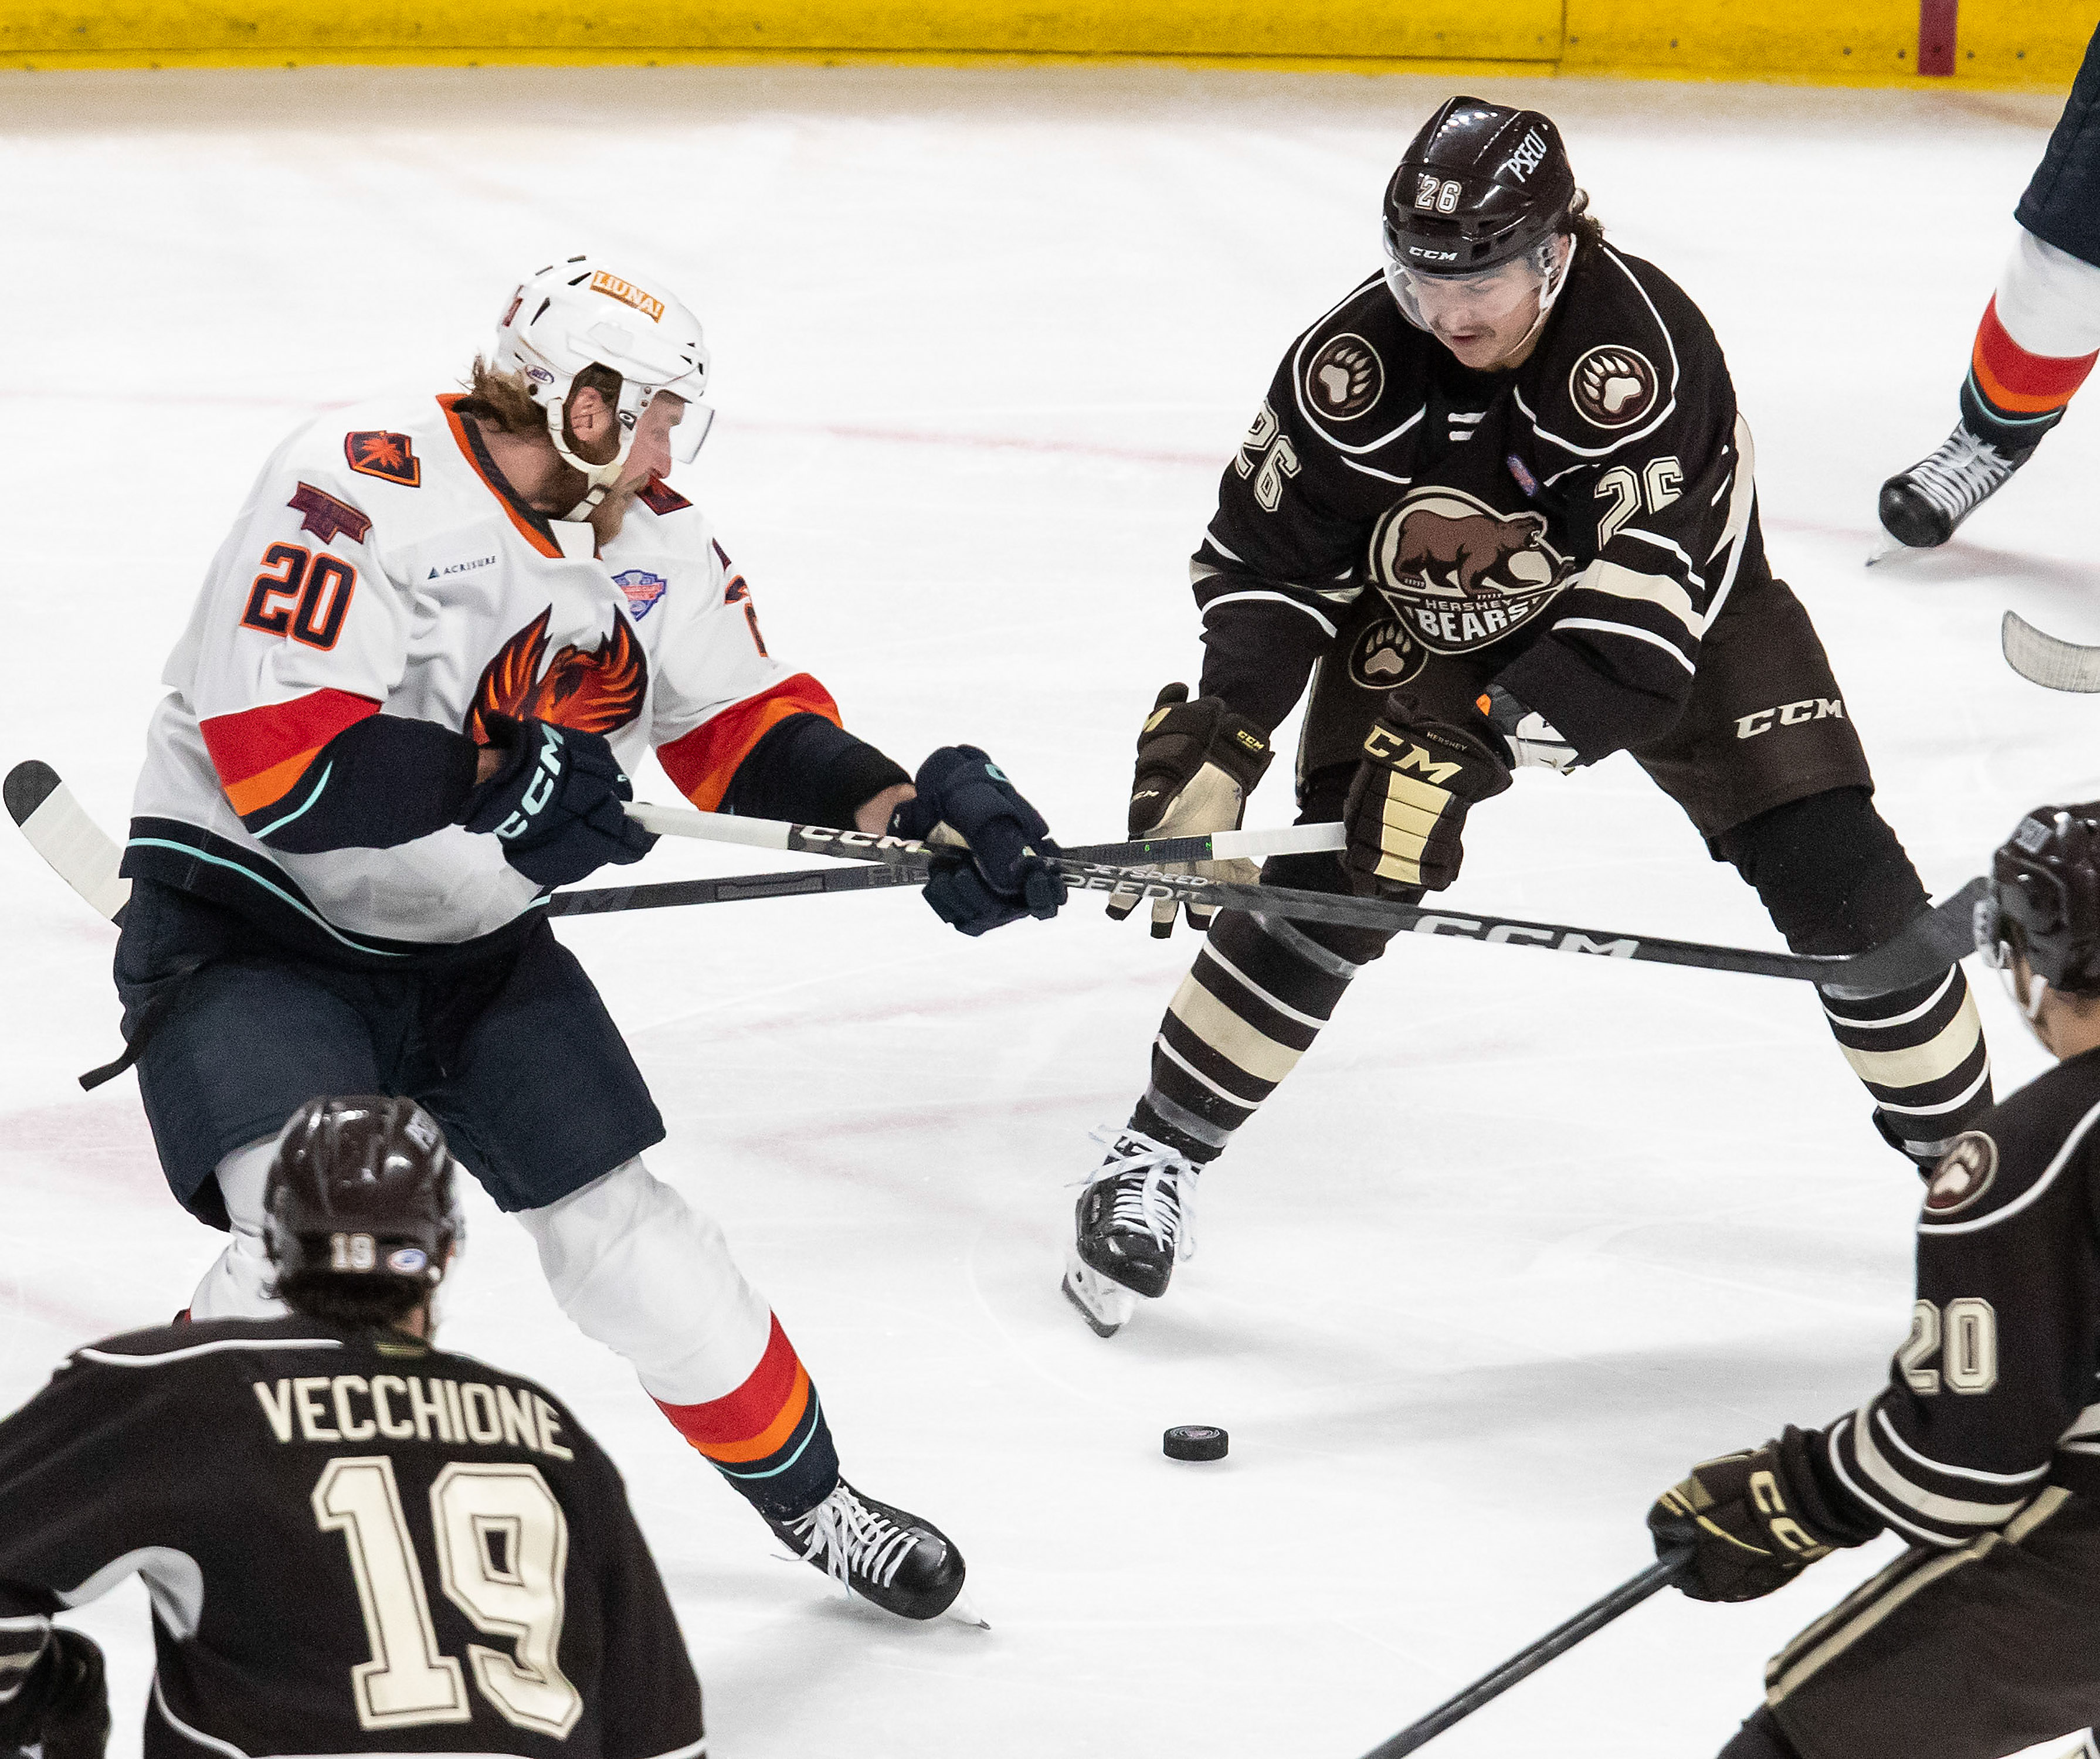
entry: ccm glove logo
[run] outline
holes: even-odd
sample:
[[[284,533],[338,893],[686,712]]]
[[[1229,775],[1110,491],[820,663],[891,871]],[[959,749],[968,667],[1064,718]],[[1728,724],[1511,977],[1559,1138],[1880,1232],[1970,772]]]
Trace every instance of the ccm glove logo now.
[[[501,840],[514,840],[530,828],[552,800],[561,776],[563,735],[552,723],[541,723],[542,746],[536,773],[528,783],[517,809],[496,827],[493,834]]]
[[[1374,727],[1364,746],[1365,756],[1398,772],[1418,771],[1433,783],[1442,786],[1459,774],[1463,766],[1457,762],[1439,760],[1423,745],[1381,725]]]

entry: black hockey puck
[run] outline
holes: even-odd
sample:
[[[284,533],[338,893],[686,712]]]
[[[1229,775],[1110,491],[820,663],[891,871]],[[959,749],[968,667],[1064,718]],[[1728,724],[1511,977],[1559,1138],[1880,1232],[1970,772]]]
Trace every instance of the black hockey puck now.
[[[1230,1439],[1224,1430],[1212,1426],[1179,1426],[1166,1430],[1162,1440],[1162,1451],[1168,1458],[1192,1461],[1214,1461],[1227,1457]]]

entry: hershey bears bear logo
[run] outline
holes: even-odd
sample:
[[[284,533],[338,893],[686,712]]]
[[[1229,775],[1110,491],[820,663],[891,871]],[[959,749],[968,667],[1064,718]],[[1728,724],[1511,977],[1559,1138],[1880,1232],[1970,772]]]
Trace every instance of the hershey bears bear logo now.
[[[483,672],[463,730],[482,743],[488,743],[488,715],[545,720],[569,728],[608,735],[638,716],[647,690],[646,663],[628,620],[615,617],[611,630],[591,649],[564,643],[543,669],[552,606],[509,639]]]
[[[1306,370],[1305,387],[1314,412],[1337,421],[1352,420],[1369,411],[1379,398],[1384,386],[1383,364],[1369,342],[1352,333],[1331,339],[1314,355]]]
[[[1488,646],[1528,622],[1560,591],[1572,571],[1568,559],[1546,542],[1547,521],[1538,512],[1503,514],[1455,489],[1433,487],[1418,490],[1382,517],[1371,537],[1372,574],[1407,634],[1433,653],[1456,654]]]
[[[1982,1131],[1968,1131],[1958,1137],[1936,1165],[1929,1181],[1923,1207],[1928,1218],[1937,1220],[1965,1210],[1983,1197],[1993,1183],[1999,1161],[1995,1140]]]
[[[1591,348],[1579,359],[1569,373],[1569,393],[1577,411],[1590,424],[1608,431],[1630,426],[1650,414],[1657,399],[1660,381],[1654,368],[1643,355],[1630,348],[1611,346]]]

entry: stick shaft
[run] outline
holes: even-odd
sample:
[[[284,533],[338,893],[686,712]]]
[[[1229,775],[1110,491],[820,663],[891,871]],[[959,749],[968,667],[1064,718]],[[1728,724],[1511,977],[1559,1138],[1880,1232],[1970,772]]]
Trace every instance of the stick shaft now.
[[[908,839],[638,803],[628,805],[626,815],[655,835],[908,866],[924,864],[926,846]],[[1339,822],[1229,831],[1188,836],[1140,839],[1066,852],[1099,863],[1131,866],[1339,850],[1347,845]]]
[[[1119,846],[1070,850],[1056,863],[1074,889],[1141,893],[1292,919],[1330,922],[1591,955],[1811,981],[1838,998],[1879,995],[1931,977],[1971,949],[1971,909],[1984,884],[1976,880],[1880,949],[1855,955],[1802,955],[1708,945],[1405,904],[1394,901],[1229,884],[1195,876],[1134,871],[1091,860]],[[573,915],[880,888],[924,883],[930,849],[889,839],[893,847],[875,865],[557,893],[547,903],[549,915]]]
[[[1645,1600],[1670,1584],[1685,1559],[1679,1555],[1659,1560],[1367,1754],[1365,1759],[1401,1759]]]

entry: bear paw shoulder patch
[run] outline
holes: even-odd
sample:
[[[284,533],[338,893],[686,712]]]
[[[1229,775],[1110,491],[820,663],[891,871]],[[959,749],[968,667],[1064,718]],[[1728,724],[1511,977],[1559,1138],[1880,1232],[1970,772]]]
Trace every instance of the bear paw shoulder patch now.
[[[1957,1137],[1935,1167],[1928,1179],[1924,1209],[1927,1217],[1936,1221],[1969,1209],[1991,1188],[1998,1167],[1998,1152],[1994,1140],[1985,1132],[1971,1131]]]
[[[1308,406],[1316,415],[1335,421],[1352,421],[1365,414],[1378,402],[1385,385],[1382,360],[1367,341],[1351,333],[1333,337],[1313,354],[1305,370],[1304,387]]]
[[[1652,364],[1638,350],[1617,346],[1592,347],[1578,359],[1569,374],[1569,395],[1578,413],[1593,426],[1608,431],[1630,427],[1648,417],[1655,408],[1660,395],[1660,378]]]

